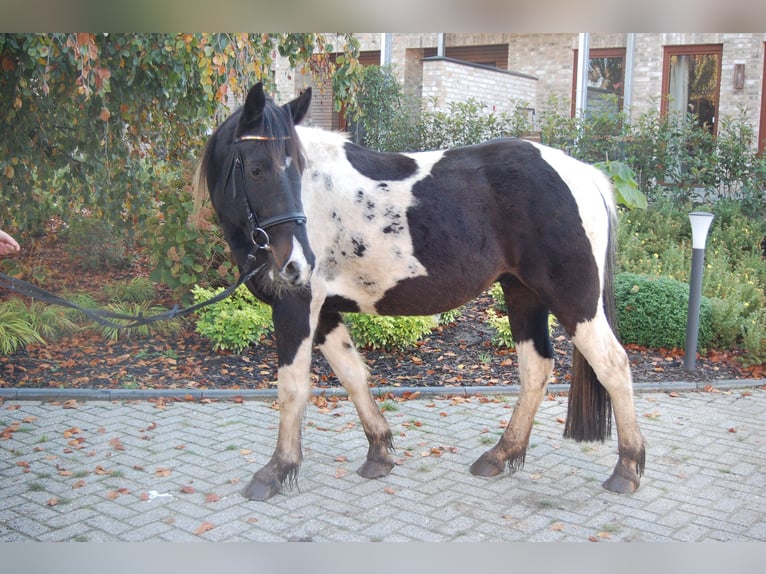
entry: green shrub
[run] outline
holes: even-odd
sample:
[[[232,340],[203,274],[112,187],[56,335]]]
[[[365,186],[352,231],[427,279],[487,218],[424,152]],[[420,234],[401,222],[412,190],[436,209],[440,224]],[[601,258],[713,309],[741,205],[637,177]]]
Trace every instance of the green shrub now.
[[[498,347],[504,347],[510,349],[515,349],[515,343],[507,315],[502,314],[498,314],[492,310],[487,311],[487,321],[490,326],[494,328],[495,332],[491,342]]]
[[[350,313],[345,315],[345,321],[354,342],[363,347],[373,349],[400,350],[410,347],[437,326],[437,320],[432,316],[384,316]]]
[[[743,341],[742,346],[746,353],[742,361],[746,364],[758,365],[766,363],[766,308],[762,308],[745,320],[742,328],[743,336]]]
[[[104,325],[98,327],[104,337],[114,342],[120,338],[149,337],[156,334],[170,334],[179,332],[182,324],[180,318],[170,320],[161,320],[133,327],[124,327],[120,328]],[[148,302],[133,303],[129,302],[114,302],[106,306],[106,310],[116,313],[133,316],[150,316],[160,314],[168,310],[159,306],[153,306]],[[130,324],[133,320],[109,319],[115,323],[121,325]]]
[[[243,284],[237,289],[233,295],[217,303],[200,309],[197,313],[196,331],[213,342],[215,350],[230,350],[238,354],[248,346],[257,344],[273,330],[270,307],[254,297]],[[196,285],[192,290],[195,303],[206,300],[220,293],[223,289],[206,289]]]
[[[179,178],[160,194],[160,206],[150,223],[152,230],[146,237],[150,253],[150,261],[154,267],[150,277],[151,281],[163,283],[172,289],[177,297],[187,296],[194,285],[211,284],[221,279],[229,284],[234,282],[232,266],[226,253],[226,245],[218,227],[205,220],[201,225],[194,225],[189,221],[193,210],[193,199],[188,190],[183,188],[183,181]]]
[[[623,343],[632,343],[654,348],[683,348],[685,344],[688,307],[688,284],[666,277],[655,277],[630,273],[620,273],[615,280],[615,294],[617,305],[617,316],[619,332]],[[704,347],[713,341],[712,322],[712,305],[709,298],[703,297],[701,301],[698,347]]]
[[[15,352],[18,348],[35,343],[44,343],[44,341],[30,320],[29,312],[23,304],[14,300],[0,304],[0,352],[7,355]]]
[[[110,301],[117,302],[131,302],[138,303],[150,301],[156,296],[156,291],[154,286],[150,280],[144,277],[138,277],[128,281],[120,281],[106,285],[101,290]]]
[[[57,338],[74,332],[78,330],[76,322],[72,320],[64,307],[49,305],[36,301],[31,301],[27,309],[29,316],[29,321],[32,326],[46,342],[51,342]]]

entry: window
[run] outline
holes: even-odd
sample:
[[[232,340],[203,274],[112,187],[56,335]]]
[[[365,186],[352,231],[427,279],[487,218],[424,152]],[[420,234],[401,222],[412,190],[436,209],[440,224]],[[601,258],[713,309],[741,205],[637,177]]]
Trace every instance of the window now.
[[[690,113],[696,116],[698,125],[707,129],[711,134],[716,134],[720,85],[722,50],[722,45],[691,45],[687,46],[666,46],[663,69],[662,113]]]
[[[609,48],[605,49],[589,49],[588,80],[586,110],[595,110],[606,111],[610,108],[616,113],[622,112],[624,95],[625,53],[625,48]],[[572,87],[572,95],[571,114],[575,115],[576,90],[578,67],[578,50],[574,50],[574,69]]]

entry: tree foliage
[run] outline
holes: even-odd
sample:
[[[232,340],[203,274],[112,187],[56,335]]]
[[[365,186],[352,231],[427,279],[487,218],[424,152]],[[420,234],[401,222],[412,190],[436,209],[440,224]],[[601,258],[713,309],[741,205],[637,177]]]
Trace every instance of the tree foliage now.
[[[112,34],[66,33],[58,34],[0,34],[0,178],[0,224],[24,235],[41,233],[52,214],[66,219],[80,213],[105,219],[129,235],[156,205],[158,189],[153,189],[154,171],[191,169],[217,113],[222,111],[228,94],[243,95],[252,83],[263,80],[272,89],[271,66],[277,53],[305,72],[332,73],[336,94],[346,98],[356,89],[358,42],[350,35],[329,36],[320,34]],[[325,55],[333,50],[344,54],[333,59]],[[342,45],[329,44],[336,37]]]

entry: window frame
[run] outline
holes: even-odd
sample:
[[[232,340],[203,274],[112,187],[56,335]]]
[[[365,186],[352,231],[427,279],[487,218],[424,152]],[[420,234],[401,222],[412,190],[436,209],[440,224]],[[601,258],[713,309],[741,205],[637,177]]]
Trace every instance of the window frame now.
[[[613,47],[609,48],[591,48],[588,52],[588,60],[600,58],[622,58],[623,62],[623,75],[622,79],[623,89],[623,94],[619,98],[619,105],[618,112],[622,114],[624,107],[624,92],[626,69],[627,52],[626,47]],[[577,80],[579,57],[579,48],[573,49],[573,70],[570,113],[571,117],[575,117],[576,113],[576,102]]]
[[[669,99],[671,58],[675,56],[704,55],[717,55],[718,59],[717,82],[715,92],[715,111],[712,135],[716,135],[720,117],[721,84],[723,51],[723,44],[688,44],[686,45],[668,45],[664,46],[660,113],[663,118],[667,115]]]

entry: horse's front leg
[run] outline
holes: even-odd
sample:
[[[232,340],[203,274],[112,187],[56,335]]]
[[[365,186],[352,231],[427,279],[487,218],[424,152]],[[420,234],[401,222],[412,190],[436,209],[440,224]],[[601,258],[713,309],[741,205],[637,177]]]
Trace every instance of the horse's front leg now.
[[[281,491],[284,484],[292,485],[296,482],[298,470],[302,461],[301,430],[303,414],[311,392],[309,375],[311,359],[313,326],[315,322],[310,320],[310,300],[292,298],[288,300],[280,300],[273,305],[273,319],[276,332],[279,362],[278,377],[279,426],[276,448],[270,460],[264,467],[257,471],[243,492],[244,496],[251,500],[265,501]]]
[[[320,315],[316,338],[317,345],[346,390],[358,413],[369,444],[366,460],[357,473],[366,478],[378,478],[388,475],[394,467],[392,434],[389,425],[372,397],[368,384],[368,370],[355,348],[353,343],[339,313],[325,312]]]

